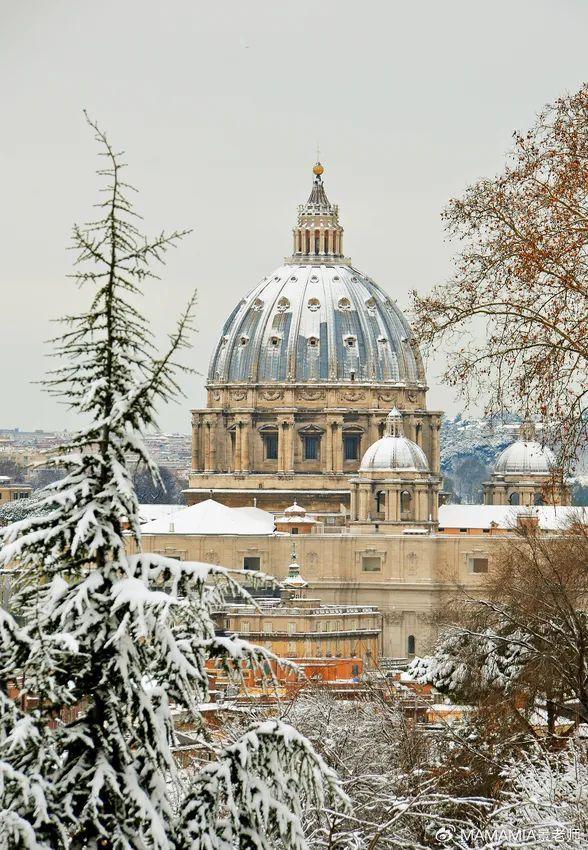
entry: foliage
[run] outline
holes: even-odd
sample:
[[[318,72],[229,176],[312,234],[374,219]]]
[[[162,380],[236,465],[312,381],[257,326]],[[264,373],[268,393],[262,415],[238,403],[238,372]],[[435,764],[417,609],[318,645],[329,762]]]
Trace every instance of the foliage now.
[[[79,283],[95,290],[87,313],[66,318],[64,334],[55,342],[62,362],[51,374],[48,385],[89,423],[61,448],[54,463],[66,474],[45,491],[43,510],[4,529],[0,565],[17,565],[18,591],[11,604],[20,624],[4,611],[0,633],[0,779],[0,848],[40,850],[194,850],[195,846],[224,850],[231,844],[269,850],[278,835],[286,849],[304,847],[292,808],[298,794],[318,795],[332,806],[343,801],[335,776],[304,741],[285,725],[264,726],[242,739],[238,751],[213,746],[204,740],[199,705],[209,699],[206,661],[212,657],[229,668],[262,662],[268,654],[244,642],[215,635],[211,612],[228,595],[244,594],[237,580],[222,568],[141,553],[138,508],[130,465],[141,462],[158,477],[141,435],[154,425],[156,406],[177,393],[178,354],[186,345],[191,326],[194,298],[180,319],[164,356],[155,354],[146,321],[133,304],[143,282],[154,276],[150,266],[184,235],[178,232],[147,240],[137,230],[120,159],[98,127],[90,121],[108,164],[100,173],[108,181],[98,220],[74,231]],[[172,708],[190,717],[202,746],[207,747],[212,762],[183,795],[180,818],[173,805],[172,791],[179,781],[172,753],[175,736]],[[19,686],[19,700],[34,697],[38,706],[23,715],[10,689],[10,679]],[[139,554],[127,555],[122,527],[126,521]],[[222,802],[226,828],[217,820]]]
[[[148,469],[140,468],[136,470],[133,477],[133,483],[139,504],[185,504],[182,491],[183,487],[181,482],[177,479],[167,467],[159,466],[156,480]],[[187,487],[187,482],[183,485]]]
[[[413,661],[412,673],[419,681],[427,681],[443,692],[455,694],[471,701],[493,694],[501,694],[508,699],[510,709],[523,718],[539,703],[546,704],[551,730],[559,714],[573,721],[588,721],[588,616],[586,612],[588,593],[588,537],[584,526],[575,525],[555,537],[544,536],[533,526],[521,529],[519,534],[503,544],[494,561],[491,573],[474,598],[462,591],[456,604],[446,609],[450,625],[445,629],[433,656]]]
[[[515,134],[514,147],[503,173],[494,179],[484,179],[468,188],[461,198],[451,201],[444,214],[448,235],[462,242],[453,278],[426,297],[413,293],[417,335],[423,344],[437,347],[444,339],[454,347],[445,376],[447,382],[460,388],[468,400],[483,395],[489,412],[519,411],[557,422],[564,459],[570,459],[588,435],[587,403],[588,329],[587,207],[588,203],[588,84],[576,93],[562,97],[544,109],[529,132]],[[479,317],[484,324],[482,331],[473,320]]]

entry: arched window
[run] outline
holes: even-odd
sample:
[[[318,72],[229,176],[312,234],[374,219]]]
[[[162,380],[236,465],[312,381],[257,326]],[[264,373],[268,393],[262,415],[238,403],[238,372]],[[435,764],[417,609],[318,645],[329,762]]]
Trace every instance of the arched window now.
[[[520,503],[520,497],[519,493],[515,492],[512,492],[509,498],[509,503],[512,505],[519,505]]]
[[[422,446],[422,425],[418,422],[415,429],[415,442],[420,446]]]
[[[407,654],[410,656],[415,654],[416,648],[416,641],[415,636],[411,634],[412,635],[408,635],[407,642]]]
[[[407,490],[401,491],[401,512],[406,513],[410,511],[412,498],[411,493]]]
[[[534,497],[534,505],[539,506],[541,506],[545,504],[544,499],[542,494],[540,493],[536,493]]]
[[[376,491],[376,511],[379,513],[384,510],[385,502],[385,491]]]

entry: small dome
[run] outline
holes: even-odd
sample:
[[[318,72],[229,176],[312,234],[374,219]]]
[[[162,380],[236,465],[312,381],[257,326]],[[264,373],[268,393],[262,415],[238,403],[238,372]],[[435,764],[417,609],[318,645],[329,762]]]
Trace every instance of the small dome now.
[[[429,467],[426,456],[421,448],[415,443],[403,436],[391,436],[387,435],[372,444],[367,450],[362,459],[359,471],[406,471],[429,472]]]
[[[287,516],[293,516],[306,517],[306,511],[304,507],[298,505],[296,501],[292,505],[284,510],[284,514]]]
[[[555,456],[549,448],[533,440],[517,440],[499,455],[494,468],[494,473],[501,474],[514,474],[545,475],[550,473],[556,463]]]

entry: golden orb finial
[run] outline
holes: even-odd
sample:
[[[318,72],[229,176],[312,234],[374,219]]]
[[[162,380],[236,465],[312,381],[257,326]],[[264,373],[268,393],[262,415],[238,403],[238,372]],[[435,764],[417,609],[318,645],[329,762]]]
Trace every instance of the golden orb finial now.
[[[318,176],[322,175],[324,171],[324,167],[322,165],[318,160],[317,162],[313,168],[313,173]]]

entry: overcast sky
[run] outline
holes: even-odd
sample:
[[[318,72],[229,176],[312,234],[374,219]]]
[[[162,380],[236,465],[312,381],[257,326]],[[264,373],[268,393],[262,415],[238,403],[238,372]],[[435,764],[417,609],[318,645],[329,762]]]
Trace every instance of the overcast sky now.
[[[192,365],[204,374],[222,323],[240,297],[290,253],[296,208],[309,194],[317,139],[320,143],[328,197],[339,204],[348,256],[406,308],[410,287],[425,291],[450,274],[452,248],[445,243],[439,214],[446,202],[474,180],[500,171],[514,130],[527,128],[540,106],[588,79],[586,0],[431,0],[411,3],[394,0],[235,0],[231,2],[185,0],[103,0],[99,2],[0,0],[1,181],[0,427],[61,428],[76,425],[70,414],[33,384],[48,367],[46,339],[55,332],[50,320],[81,305],[80,296],[69,278],[72,255],[66,251],[73,222],[88,220],[97,197],[96,146],[81,114],[85,107],[126,153],[129,179],[141,190],[137,202],[148,234],[164,228],[194,228],[193,234],[170,256],[161,281],[149,285],[143,306],[161,340],[195,286],[199,290],[198,332],[190,356]],[[203,377],[185,379],[186,398],[160,412],[163,430],[189,431],[189,409],[205,403]],[[436,380],[443,355],[428,363],[429,406],[456,411],[453,394]]]

